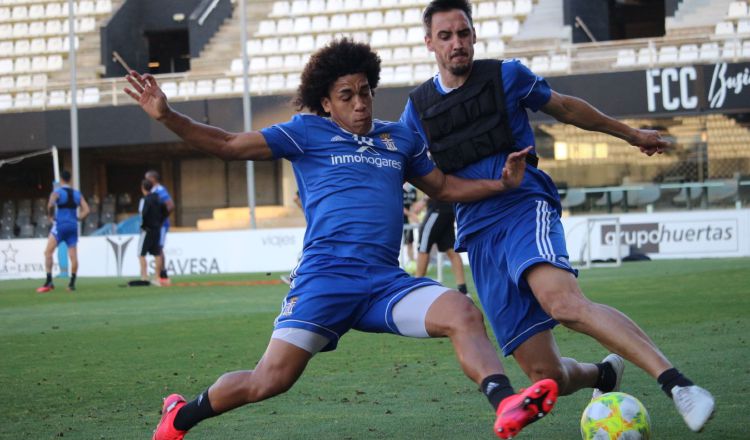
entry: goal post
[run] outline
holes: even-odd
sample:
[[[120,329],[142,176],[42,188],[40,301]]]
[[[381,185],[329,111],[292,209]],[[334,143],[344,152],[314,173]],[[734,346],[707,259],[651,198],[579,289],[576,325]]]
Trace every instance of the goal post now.
[[[44,149],[4,159],[0,159],[0,168],[6,165],[12,165],[17,164],[26,159],[47,154],[51,154],[52,160],[53,173],[55,182],[59,182],[60,178],[59,158],[57,146],[53,146],[50,148]]]
[[[587,218],[586,223],[585,241],[582,250],[581,260],[583,264],[582,268],[589,269],[595,267],[621,267],[623,257],[621,240],[622,239],[620,217],[611,216],[613,217],[593,217]],[[595,236],[602,236],[602,227],[606,225],[614,225],[614,237],[611,243],[603,242],[598,245],[599,254],[597,259],[602,260],[602,256],[607,256],[607,260],[614,259],[614,262],[594,262],[595,258],[593,252],[594,244],[592,238]]]

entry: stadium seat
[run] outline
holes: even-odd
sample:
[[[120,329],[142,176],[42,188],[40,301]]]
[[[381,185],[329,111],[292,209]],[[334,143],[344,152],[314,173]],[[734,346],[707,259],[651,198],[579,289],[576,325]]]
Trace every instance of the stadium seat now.
[[[741,57],[746,58],[750,58],[750,40],[747,40],[743,42],[742,47]]]
[[[289,69],[298,69],[303,66],[302,65],[300,55],[296,54],[289,54],[291,55],[286,55],[284,58],[284,68]]]
[[[699,60],[699,47],[695,44],[686,44],[681,46],[680,45],[678,59],[680,63],[691,63]]]
[[[10,94],[0,94],[0,109],[4,110],[7,109],[11,108],[13,104],[12,97]]]
[[[530,69],[534,72],[544,73],[550,71],[550,60],[548,56],[544,55],[540,55],[532,57]]]
[[[62,52],[63,50],[63,39],[60,37],[52,37],[47,40],[47,51],[50,52],[56,53],[57,52]]]
[[[27,57],[20,57],[16,59],[14,65],[14,72],[19,73],[23,73],[31,71],[31,59]]]
[[[609,210],[615,206],[620,204],[624,198],[624,191],[620,190],[615,190],[606,192],[598,199],[594,203],[595,206],[600,207],[607,207]]]
[[[23,20],[27,18],[28,16],[28,11],[26,6],[14,6],[12,10],[12,19],[15,20]]]
[[[384,18],[384,22],[386,25],[397,24],[403,22],[403,12],[399,9],[390,9],[385,12]]]
[[[339,30],[346,29],[348,24],[348,16],[345,14],[334,14],[330,20],[330,30]]]
[[[385,66],[381,68],[381,72],[380,76],[382,84],[392,84],[394,81],[394,67],[389,66]]]
[[[739,56],[741,52],[742,47],[740,42],[736,40],[728,40],[730,41],[725,41],[722,50],[722,58],[729,60],[731,60]]]
[[[343,9],[348,10],[355,10],[360,8],[361,6],[361,1],[359,0],[344,0],[343,3]]]
[[[49,105],[54,106],[60,106],[64,105],[69,102],[69,98],[65,91],[59,90],[55,90],[50,92],[49,97],[49,102],[48,100]]]
[[[495,20],[486,21],[477,23],[475,24],[479,26],[479,28],[477,31],[479,38],[488,39],[494,39],[498,38],[501,34],[501,28],[499,22]]]
[[[311,28],[313,32],[326,32],[329,28],[329,20],[327,16],[319,15],[313,17],[312,22]]]
[[[179,81],[178,90],[178,96],[184,97],[188,97],[196,94],[195,82],[190,80],[185,80],[180,82]]]
[[[747,35],[750,34],[750,20],[739,20],[737,26],[737,34]]]
[[[409,25],[420,24],[422,16],[420,8],[409,8],[404,11],[403,18],[403,25]]]
[[[615,66],[618,67],[628,67],[636,65],[636,53],[634,49],[624,49],[622,50],[618,50],[617,55]]]
[[[531,12],[532,8],[532,0],[515,0],[514,14],[518,16],[526,16]]]
[[[415,61],[431,59],[432,57],[429,51],[425,45],[421,44],[422,45],[416,45],[412,47],[411,54],[412,59]],[[476,44],[475,46],[475,53],[476,51]]]
[[[34,227],[35,226],[30,223],[19,226],[19,233],[18,238],[33,238],[34,236]]]
[[[263,40],[262,53],[266,54],[270,54],[279,52],[279,38],[265,38]]]
[[[81,101],[84,104],[98,104],[100,99],[100,90],[96,87],[88,87],[83,90],[83,95]]]
[[[0,7],[0,22],[3,22],[8,21],[11,17],[11,13],[9,8],[7,7]]]
[[[45,105],[46,101],[46,93],[43,91],[36,91],[32,93],[32,97],[31,106],[34,107],[42,107]]]
[[[33,238],[44,238],[48,237],[49,233],[49,225],[43,225],[37,224],[34,228]]]
[[[377,48],[389,45],[389,31],[384,29],[378,29],[374,31],[371,36],[370,44],[373,48]]]
[[[58,17],[62,16],[61,3],[57,2],[47,2],[45,9],[45,17],[50,18]]]
[[[641,66],[647,65],[651,65],[655,62],[657,58],[657,54],[655,48],[649,47],[644,47],[639,49],[637,59],[637,64]]]
[[[268,78],[266,75],[255,75],[251,77],[250,86],[250,90],[260,92],[264,92],[268,90],[267,84]],[[236,82],[235,85],[236,87]]]
[[[36,56],[32,58],[31,71],[36,72],[41,72],[46,71],[48,67],[47,62],[47,57],[45,56]]]
[[[275,1],[272,8],[271,16],[285,16],[289,14],[291,10],[291,4],[287,1]]]
[[[77,12],[76,10],[77,15],[93,15],[95,11],[95,5],[93,1],[89,0],[82,0],[77,3]]]
[[[52,55],[48,57],[47,62],[47,67],[48,71],[54,71],[61,70],[63,67],[63,59],[61,55]]]
[[[5,39],[12,38],[12,26],[8,24],[0,24],[0,38]]]
[[[709,204],[714,204],[726,201],[734,202],[738,195],[738,181],[735,179],[725,179],[721,180],[707,180],[706,183],[720,183],[722,186],[708,186],[706,189]]]
[[[15,86],[16,88],[16,84],[14,81],[14,77],[10,76],[3,76],[5,77],[0,77],[0,90],[9,90],[14,89]]]
[[[12,41],[0,41],[0,56],[8,56],[13,55],[14,51],[14,45]]]
[[[285,85],[286,89],[293,90],[297,89],[301,81],[300,74],[295,72],[296,73],[290,73],[286,75]]]
[[[13,108],[26,108],[31,106],[31,94],[26,92],[18,93],[14,96],[14,101]]]
[[[9,59],[0,59],[0,74],[5,73],[13,73],[13,60]]]
[[[567,189],[564,197],[561,201],[561,206],[565,209],[570,209],[578,207],[583,205],[586,201],[586,194],[582,188],[570,188]]]
[[[268,76],[267,87],[268,91],[279,91],[284,89],[286,85],[286,79],[284,75],[280,74],[273,74]]]
[[[17,88],[22,89],[32,87],[32,84],[38,86],[37,84],[33,83],[31,75],[20,75],[16,77],[16,86]],[[1,86],[0,84],[0,88],[2,88]]]
[[[742,18],[748,15],[748,4],[744,1],[734,1],[729,4],[727,15],[728,18]]]
[[[715,25],[715,35],[720,36],[732,36],[735,32],[734,28],[734,24],[731,22],[722,21]]]
[[[46,40],[43,38],[36,38],[31,41],[29,52],[33,54],[43,53],[47,51],[46,44]]]
[[[673,64],[677,63],[678,59],[679,52],[677,46],[664,46],[659,49],[658,58],[658,64]]]
[[[327,0],[326,3],[326,10],[332,11],[336,11],[343,10],[344,6],[344,0]]]
[[[384,21],[383,17],[383,13],[380,11],[368,11],[365,17],[366,26],[371,27],[378,27],[382,25]]]
[[[273,35],[276,31],[276,20],[262,20],[259,24],[258,30],[256,35]]]
[[[425,34],[424,28],[421,26],[413,26],[408,29],[406,42],[413,44],[424,44],[424,40]]]
[[[398,47],[394,48],[391,59],[395,61],[405,61],[411,59],[411,47]]]
[[[220,78],[215,81],[214,85],[213,90],[215,94],[228,94],[232,92],[232,80],[229,78]]]
[[[313,36],[309,35],[303,35],[298,37],[297,41],[296,50],[306,52],[312,52],[315,48],[315,41]]]
[[[236,58],[234,59],[233,59],[230,65],[230,71],[235,74],[238,74],[242,72],[243,68],[242,63],[242,59],[240,58]]]
[[[294,0],[291,5],[291,15],[302,15],[308,13],[308,4],[307,0]]]
[[[510,17],[514,15],[514,6],[512,1],[502,0],[496,3],[495,11],[498,17]]]
[[[266,57],[260,56],[255,56],[250,58],[249,69],[254,72],[266,70],[267,66]],[[241,70],[241,64],[242,60],[239,58],[240,64],[240,72]]]
[[[91,17],[86,17],[82,19],[77,24],[77,32],[86,33],[95,31],[96,27],[96,22],[95,18]]]
[[[418,64],[414,66],[414,77],[417,82],[426,80],[433,76],[436,73],[431,64]]]
[[[659,200],[661,193],[659,186],[651,183],[631,183],[630,185],[642,186],[642,189],[634,190],[628,190],[625,194],[627,198],[627,205],[630,207],[644,207],[652,204]]]
[[[502,23],[502,31],[501,35],[504,37],[512,37],[518,34],[520,27],[520,22],[516,19],[512,18],[510,19],[504,19]]]
[[[696,202],[700,200],[703,194],[703,187],[697,188],[681,188],[678,194],[673,197],[672,202],[679,205],[688,204],[688,191],[690,196],[690,204],[694,204]]]
[[[168,98],[173,98],[178,96],[178,92],[177,83],[173,81],[169,81],[161,84],[161,88],[167,97]]]
[[[48,35],[55,35],[63,33],[62,22],[58,20],[47,20],[45,27],[45,33]]]
[[[284,27],[278,26],[277,31],[286,33],[290,32],[301,33],[306,33],[310,32],[312,26],[310,17],[299,17],[293,20],[293,27],[288,28]]]
[[[570,66],[570,59],[568,55],[562,54],[551,55],[549,69],[552,72],[565,72],[569,70]]]
[[[283,56],[275,55],[277,56],[271,56],[267,57],[267,69],[272,70],[278,70],[283,69]]]
[[[10,225],[3,225],[0,229],[0,239],[10,239],[15,238],[14,232],[14,228]]]
[[[699,54],[699,60],[704,61],[717,61],[720,57],[720,51],[718,43],[712,42],[701,44]]]
[[[96,4],[95,9],[96,14],[101,14],[99,15],[107,14],[111,13],[112,9],[112,4],[111,0],[97,0]]]
[[[20,39],[15,41],[14,48],[14,55],[19,56],[27,55],[30,51],[30,40],[26,39]]]
[[[361,28],[367,27],[367,24],[365,20],[365,14],[357,12],[358,13],[350,13],[348,17],[348,26],[350,29]]]
[[[37,36],[41,36],[45,35],[46,29],[46,25],[44,21],[35,21],[30,24],[28,30],[28,36],[34,37]]]
[[[474,17],[476,19],[488,18],[492,18],[496,16],[495,7],[495,3],[491,2],[480,2],[482,3],[475,4]]]

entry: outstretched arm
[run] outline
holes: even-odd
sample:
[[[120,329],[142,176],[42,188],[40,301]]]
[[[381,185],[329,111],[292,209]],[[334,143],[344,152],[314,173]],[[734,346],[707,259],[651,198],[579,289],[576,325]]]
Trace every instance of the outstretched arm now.
[[[641,152],[649,156],[656,153],[661,154],[672,145],[661,137],[658,131],[633,128],[602,113],[586,101],[576,97],[562,94],[552,91],[552,95],[549,101],[540,109],[561,122],[574,125],[585,130],[602,132],[622,139],[630,144],[639,148]]]
[[[532,147],[528,147],[521,151],[512,153],[507,158],[500,180],[483,179],[471,180],[445,174],[437,168],[424,176],[411,179],[410,182],[427,194],[430,198],[450,202],[472,202],[487,198],[517,187],[521,184],[525,171],[525,160]]]
[[[189,144],[198,149],[217,156],[225,160],[273,160],[273,155],[262,134],[258,132],[236,133],[231,133],[219,128],[199,123],[186,116],[175,111],[169,106],[166,96],[159,87],[155,78],[149,74],[141,75],[133,70],[125,77],[132,87],[123,90],[136,101],[149,116],[163,124]]]

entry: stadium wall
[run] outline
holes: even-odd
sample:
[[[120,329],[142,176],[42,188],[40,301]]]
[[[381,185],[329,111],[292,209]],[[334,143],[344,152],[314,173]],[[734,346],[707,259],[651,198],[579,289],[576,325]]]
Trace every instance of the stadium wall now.
[[[593,259],[612,259],[616,253],[615,218],[619,219],[621,229],[620,246],[626,248],[625,255],[632,251],[645,254],[654,259],[750,257],[750,209],[595,216],[577,216],[563,218],[570,259],[581,262],[587,241],[591,243]],[[165,249],[170,274],[177,276],[230,273],[273,272],[290,271],[296,264],[298,255],[302,247],[304,228],[275,229],[193,233],[170,233]],[[138,235],[117,235],[116,236],[82,237],[79,242],[80,276],[114,276],[137,277],[139,272],[137,259]],[[43,252],[47,239],[0,240],[0,279],[44,278]],[[591,231],[586,230],[590,218],[598,219]]]
[[[655,118],[712,113],[750,112],[750,63],[719,63],[704,65],[693,65],[607,73],[550,77],[548,81],[556,91],[584,98],[606,113],[616,117],[644,117]],[[135,105],[80,108],[79,113],[80,148],[155,144],[181,141],[157,122],[151,120]],[[64,149],[70,146],[69,113],[67,109],[40,112],[10,113],[0,118],[0,132],[4,133],[0,146],[0,152],[19,153],[47,148],[53,144]],[[174,108],[202,122],[216,125],[231,131],[242,130],[242,105],[240,97],[188,101],[172,101]],[[260,128],[289,119],[295,113],[288,96],[256,96],[252,98],[253,128]],[[399,118],[411,87],[378,89],[375,101],[375,114],[379,119],[393,120]],[[536,112],[530,118],[538,120],[548,117]]]

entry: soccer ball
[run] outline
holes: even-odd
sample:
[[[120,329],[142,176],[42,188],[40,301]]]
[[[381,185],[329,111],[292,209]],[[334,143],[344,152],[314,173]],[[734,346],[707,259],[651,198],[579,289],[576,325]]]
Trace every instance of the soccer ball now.
[[[581,420],[581,434],[583,440],[648,440],[650,436],[650,421],[649,416],[645,408],[639,400],[629,394],[618,392],[610,392],[592,400],[584,410]]]

